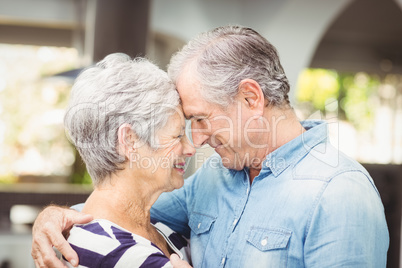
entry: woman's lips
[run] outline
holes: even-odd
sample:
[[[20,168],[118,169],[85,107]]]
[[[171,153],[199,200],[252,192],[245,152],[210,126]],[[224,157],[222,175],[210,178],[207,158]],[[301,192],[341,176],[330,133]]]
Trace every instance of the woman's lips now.
[[[186,162],[179,162],[181,163],[177,163],[173,165],[173,168],[179,172],[179,173],[184,174],[185,170],[184,171],[185,163]]]

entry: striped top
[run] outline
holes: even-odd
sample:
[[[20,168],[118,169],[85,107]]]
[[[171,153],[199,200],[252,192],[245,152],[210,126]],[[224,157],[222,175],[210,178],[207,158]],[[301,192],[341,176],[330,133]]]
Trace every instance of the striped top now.
[[[168,258],[154,243],[143,237],[130,232],[119,226],[107,220],[102,219],[92,220],[89,224],[75,225],[70,231],[70,235],[68,241],[72,247],[77,252],[80,263],[79,267],[103,267],[107,268],[114,267],[118,268],[125,267],[137,267],[162,268],[173,267]],[[190,250],[186,239],[163,224],[159,222],[150,221],[157,230],[165,239],[173,251],[180,256],[180,258],[190,262]],[[63,258],[63,263],[68,267],[73,267],[72,265]]]

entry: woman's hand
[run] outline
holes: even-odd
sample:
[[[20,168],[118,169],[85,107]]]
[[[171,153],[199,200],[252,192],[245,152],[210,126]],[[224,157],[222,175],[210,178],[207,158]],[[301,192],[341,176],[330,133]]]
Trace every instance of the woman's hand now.
[[[33,238],[31,254],[34,260],[36,267],[63,267],[62,263],[56,256],[53,246],[74,266],[78,266],[78,256],[66,240],[63,234],[69,231],[74,224],[82,224],[90,222],[92,219],[92,215],[80,213],[71,209],[54,206],[49,206],[39,214],[33,226]]]
[[[181,260],[177,254],[171,254],[170,259],[170,261],[174,268],[191,268],[193,267],[189,265],[189,263],[183,260]]]

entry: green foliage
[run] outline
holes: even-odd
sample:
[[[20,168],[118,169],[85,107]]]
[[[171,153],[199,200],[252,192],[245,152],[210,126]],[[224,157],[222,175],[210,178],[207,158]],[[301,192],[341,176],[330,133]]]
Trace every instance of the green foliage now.
[[[307,69],[302,72],[299,78],[296,97],[299,102],[307,104],[310,108],[310,114],[318,110],[325,115],[329,110],[333,111],[334,109],[329,109],[329,103],[333,101],[337,102],[338,115],[339,119],[347,120],[353,124],[356,128],[368,128],[373,120],[375,95],[380,84],[380,80],[377,76],[369,75],[365,73],[359,73],[355,74],[347,73],[339,73],[333,70],[317,69]]]
[[[315,110],[319,110],[325,113],[325,104],[327,99],[333,98],[337,98],[339,91],[339,79],[338,75],[335,71],[320,69],[307,69],[302,72],[299,78],[298,84],[297,97],[298,101],[303,102],[310,102]]]
[[[1,174],[0,177],[0,184],[9,184],[14,183],[18,181],[18,177],[14,176],[16,175],[10,174]]]
[[[344,113],[347,120],[354,124],[356,128],[363,129],[367,128],[370,126],[373,119],[375,105],[373,104],[377,90],[380,85],[380,81],[378,77],[369,75],[364,73],[359,73],[355,74],[342,74],[340,77],[341,84],[340,93],[340,110]]]
[[[76,173],[72,173],[71,178],[71,183],[76,184],[92,184],[92,180],[88,172],[86,171],[85,170],[84,174]]]
[[[71,183],[76,184],[92,184],[92,180],[88,172],[87,172],[85,164],[79,154],[77,150],[74,147],[75,155],[75,161],[72,168],[72,172],[70,178]]]

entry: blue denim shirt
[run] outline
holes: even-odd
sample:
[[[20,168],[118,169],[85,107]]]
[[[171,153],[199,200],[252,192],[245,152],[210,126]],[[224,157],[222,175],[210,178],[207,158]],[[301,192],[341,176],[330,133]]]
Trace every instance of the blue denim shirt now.
[[[163,222],[176,231],[191,238],[191,256],[194,267],[317,267],[371,267],[375,268],[386,267],[386,257],[389,244],[389,236],[382,203],[378,192],[369,174],[360,164],[346,156],[330,145],[327,136],[327,124],[316,121],[304,121],[303,125],[307,130],[304,134],[282,146],[267,156],[260,173],[250,185],[247,169],[240,171],[228,170],[222,166],[220,157],[216,154],[209,158],[197,172],[185,181],[184,187],[169,193],[163,193],[151,210],[152,217]]]

